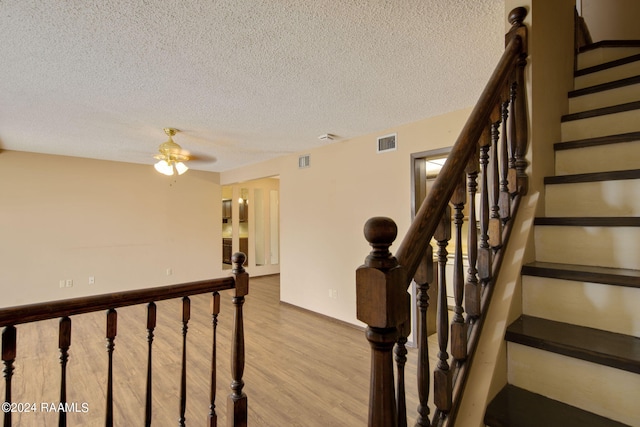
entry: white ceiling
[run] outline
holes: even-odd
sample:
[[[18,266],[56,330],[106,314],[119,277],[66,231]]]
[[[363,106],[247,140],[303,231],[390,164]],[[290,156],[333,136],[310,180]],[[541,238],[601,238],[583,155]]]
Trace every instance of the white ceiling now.
[[[151,164],[159,144],[167,139],[162,127],[175,127],[181,130],[174,140],[202,158],[190,165],[196,169],[221,171],[326,144],[317,137],[328,132],[346,139],[470,106],[478,97],[502,51],[505,24],[503,0],[76,0],[0,0],[0,148],[6,149]]]

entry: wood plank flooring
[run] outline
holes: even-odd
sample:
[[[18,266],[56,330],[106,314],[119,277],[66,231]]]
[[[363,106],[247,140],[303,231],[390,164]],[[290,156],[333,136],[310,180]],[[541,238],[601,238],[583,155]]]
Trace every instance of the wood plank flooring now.
[[[361,426],[367,424],[370,352],[362,330],[279,302],[279,276],[251,278],[250,292],[244,305],[247,361],[244,376],[251,426]],[[41,404],[59,402],[60,372],[58,345],[58,320],[18,326],[18,344],[13,381],[13,402],[36,403],[37,413],[13,413],[13,426],[57,426],[58,413],[43,412]],[[77,402],[79,409],[84,402],[89,411],[68,414],[68,426],[104,426],[107,365],[105,333],[105,312],[72,317],[72,339],[68,369],[68,402]],[[135,306],[118,310],[118,335],[115,341],[114,366],[114,426],[143,425],[147,357],[146,306]],[[179,399],[181,344],[180,300],[158,302],[158,323],[153,344],[153,426],[176,426],[179,415]],[[212,331],[209,311],[210,295],[192,296],[191,320],[188,331],[188,388],[186,425],[205,425],[209,409],[210,360]],[[226,425],[225,415],[230,379],[229,367],[230,337],[233,318],[229,292],[222,294],[222,306],[218,327],[218,377],[216,407],[219,425]],[[406,380],[408,389],[409,424],[413,426],[417,402],[415,379],[417,350],[409,349]],[[0,392],[4,397],[5,385],[2,381]],[[434,355],[437,347],[430,343]]]

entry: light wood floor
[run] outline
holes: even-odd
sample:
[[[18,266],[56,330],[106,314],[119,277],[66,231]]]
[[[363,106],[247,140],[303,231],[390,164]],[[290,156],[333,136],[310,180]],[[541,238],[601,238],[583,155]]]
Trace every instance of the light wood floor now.
[[[248,396],[250,426],[362,426],[367,424],[370,353],[363,331],[279,302],[279,276],[251,278],[250,291],[244,306],[246,341],[245,391]],[[18,327],[18,345],[13,382],[13,401],[36,403],[38,412],[13,415],[13,426],[57,426],[57,414],[41,412],[41,402],[59,402],[60,371],[57,336],[58,321],[52,320]],[[68,371],[68,402],[87,403],[89,412],[68,414],[69,426],[104,426],[107,362],[104,334],[105,313],[96,313],[72,317],[73,328]],[[143,425],[147,352],[145,306],[118,309],[118,335],[115,342],[114,365],[115,426]],[[153,426],[176,426],[179,413],[179,397],[181,342],[180,300],[158,303],[158,323],[154,339]],[[186,425],[205,425],[208,412],[211,344],[211,324],[208,295],[193,296],[188,335],[188,396]],[[231,295],[223,292],[218,331],[218,380],[216,401],[219,425],[225,426],[226,397],[229,392],[229,348],[232,319]],[[410,349],[406,375],[408,392],[409,424],[413,426],[417,402],[415,381],[416,349]],[[0,393],[5,394],[3,381]]]

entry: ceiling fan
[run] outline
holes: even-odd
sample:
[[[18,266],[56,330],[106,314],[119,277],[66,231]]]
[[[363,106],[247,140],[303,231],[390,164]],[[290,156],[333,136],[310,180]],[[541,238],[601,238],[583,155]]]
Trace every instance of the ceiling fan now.
[[[173,141],[173,136],[179,131],[174,128],[163,128],[164,132],[168,135],[169,139],[159,146],[159,153],[153,157],[159,161],[153,166],[157,171],[165,175],[170,176],[177,172],[178,175],[181,175],[189,169],[183,162],[190,160],[190,156],[188,152],[184,151],[181,146]]]

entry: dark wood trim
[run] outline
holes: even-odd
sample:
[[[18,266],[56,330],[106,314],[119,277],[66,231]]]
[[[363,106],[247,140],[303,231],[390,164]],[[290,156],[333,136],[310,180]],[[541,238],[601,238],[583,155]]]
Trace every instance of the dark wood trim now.
[[[590,138],[554,143],[554,149],[555,151],[604,145],[636,141],[640,141],[640,132],[630,132],[627,133]]]
[[[134,305],[204,293],[233,289],[236,285],[233,277],[226,278],[212,279],[181,284],[119,292],[50,302],[39,303],[0,309],[0,326],[13,325],[98,311],[127,306]]]
[[[599,172],[580,174],[564,175],[545,177],[544,180],[545,185],[559,184],[578,183],[621,180],[640,179],[640,169],[636,169],[632,170],[613,171],[605,172]]]
[[[584,46],[579,49],[579,54],[590,50],[594,50],[599,48],[610,47],[640,47],[640,40],[604,40],[593,43]]]
[[[571,91],[568,93],[568,97],[571,98],[597,93],[604,91],[615,89],[632,85],[640,83],[640,76],[634,76],[609,82]]]
[[[534,219],[534,225],[559,226],[574,226],[597,227],[640,227],[640,217],[540,217]]]
[[[590,67],[574,71],[574,77],[578,77],[589,74],[601,71],[623,65],[638,61],[640,60],[640,54],[635,54],[637,55],[633,55]]]
[[[536,426],[590,427],[630,427],[625,424],[603,417],[512,385],[507,384],[490,403],[485,414],[484,423],[489,427]]]
[[[599,364],[635,373],[640,374],[640,338],[612,332],[523,315],[508,327],[504,338],[508,341]]]
[[[564,115],[562,116],[561,121],[562,123],[571,121],[584,119],[606,115],[635,110],[640,109],[640,101],[635,101],[633,102],[595,109],[581,112]]]
[[[542,277],[584,282],[640,288],[640,270],[623,269],[615,268],[565,264],[539,262],[535,262],[522,267],[522,275]]]

